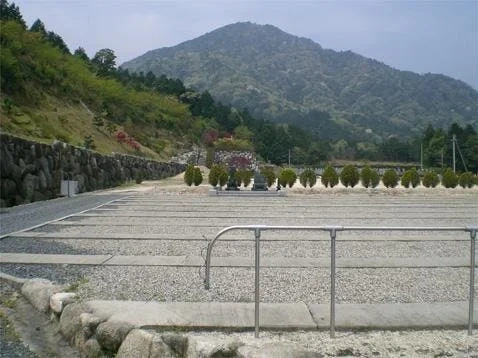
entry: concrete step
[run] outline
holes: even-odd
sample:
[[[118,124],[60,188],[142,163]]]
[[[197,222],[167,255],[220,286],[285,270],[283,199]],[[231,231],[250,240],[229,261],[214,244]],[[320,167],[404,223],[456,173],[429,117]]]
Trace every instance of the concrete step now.
[[[127,322],[137,327],[148,328],[181,327],[188,329],[252,329],[254,325],[254,303],[195,302],[113,301],[94,300],[87,303],[93,315],[106,318],[110,321]],[[335,309],[336,315],[335,320],[337,329],[351,330],[356,329],[381,329],[458,328],[466,328],[468,323],[468,302],[441,303],[372,304],[336,304]],[[326,304],[316,304],[308,305],[302,303],[261,303],[259,318],[261,328],[275,329],[302,329],[306,330],[325,329],[330,328],[330,306]],[[478,306],[475,300],[474,319],[474,325],[478,323]]]

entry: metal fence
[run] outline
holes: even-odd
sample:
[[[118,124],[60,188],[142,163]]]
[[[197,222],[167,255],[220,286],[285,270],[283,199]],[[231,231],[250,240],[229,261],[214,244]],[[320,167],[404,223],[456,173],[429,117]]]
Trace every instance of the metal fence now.
[[[212,249],[219,238],[226,233],[235,230],[244,230],[253,231],[255,236],[255,316],[254,320],[255,328],[255,337],[259,337],[259,301],[260,242],[261,232],[266,230],[309,231],[329,231],[331,247],[330,268],[331,291],[330,294],[330,336],[335,337],[335,308],[336,294],[335,289],[336,267],[336,240],[338,231],[423,231],[442,232],[446,231],[463,232],[468,232],[470,235],[470,271],[469,294],[468,335],[472,335],[473,317],[474,291],[475,265],[475,248],[476,234],[478,230],[478,225],[474,226],[460,227],[365,227],[343,226],[279,226],[257,225],[242,225],[240,226],[230,226],[218,232],[213,240],[209,242],[207,249],[204,285],[206,289],[210,289],[210,270]]]

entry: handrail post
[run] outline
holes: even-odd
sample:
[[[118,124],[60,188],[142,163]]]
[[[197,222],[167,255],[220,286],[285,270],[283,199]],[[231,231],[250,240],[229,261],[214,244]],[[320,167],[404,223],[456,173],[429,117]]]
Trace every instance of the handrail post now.
[[[472,335],[473,324],[474,306],[474,292],[475,270],[475,265],[476,233],[476,229],[472,228],[470,231],[470,239],[471,243],[470,252],[470,268],[469,301],[468,327],[468,335]]]
[[[330,231],[331,245],[331,287],[330,310],[330,337],[333,338],[335,337],[335,294],[336,296],[335,289],[335,282],[336,260],[336,229],[331,227]]]
[[[206,290],[209,290],[210,288],[210,259],[213,243],[214,245],[214,241],[212,241],[208,243],[207,250],[205,267],[205,271],[204,286]]]
[[[255,231],[255,312],[254,310],[255,316],[255,338],[259,338],[259,317],[260,309],[259,305],[260,301],[259,282],[260,262],[260,238],[261,232],[259,228],[256,228]]]

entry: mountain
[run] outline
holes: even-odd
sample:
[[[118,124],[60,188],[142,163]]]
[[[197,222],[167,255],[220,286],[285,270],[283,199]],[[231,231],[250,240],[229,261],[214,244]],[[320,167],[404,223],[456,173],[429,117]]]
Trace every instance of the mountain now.
[[[181,79],[187,86],[203,91],[207,90],[218,100],[240,109],[247,108],[253,116],[279,122],[294,123],[309,129],[318,137],[330,139],[345,137],[366,140],[380,139],[393,134],[405,137],[421,133],[428,124],[443,128],[455,121],[463,125],[467,124],[478,125],[478,92],[464,82],[439,74],[418,74],[407,71],[401,71],[350,51],[340,52],[323,48],[312,40],[291,35],[271,25],[259,25],[247,22],[229,25],[173,47],[153,50],[122,65],[123,69],[136,72],[152,73]]]

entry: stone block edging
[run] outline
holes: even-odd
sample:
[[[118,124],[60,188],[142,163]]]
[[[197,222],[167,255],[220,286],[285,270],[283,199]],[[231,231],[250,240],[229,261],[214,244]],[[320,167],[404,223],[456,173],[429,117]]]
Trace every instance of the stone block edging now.
[[[114,354],[118,358],[128,358],[139,357],[146,358],[179,357],[194,358],[231,357],[244,358],[256,354],[263,356],[276,356],[279,352],[287,354],[279,356],[294,358],[307,356],[313,358],[322,356],[317,353],[303,351],[300,346],[287,343],[280,343],[258,347],[244,344],[237,338],[216,338],[212,336],[196,336],[167,332],[159,332],[143,329],[128,322],[109,320],[112,314],[106,310],[96,316],[88,303],[78,301],[75,293],[64,291],[65,287],[55,284],[48,280],[38,278],[30,279],[22,279],[0,272],[0,282],[4,282],[20,292],[32,305],[36,309],[50,315],[51,319],[58,322],[59,330],[72,347],[78,348],[82,357],[93,358],[102,357],[106,354]]]

